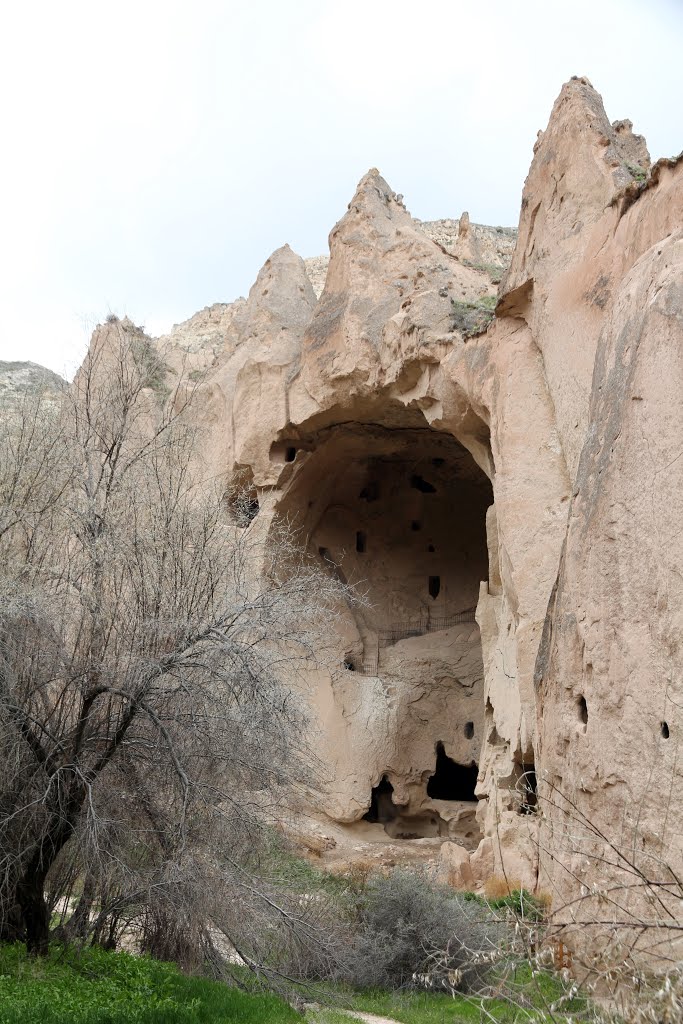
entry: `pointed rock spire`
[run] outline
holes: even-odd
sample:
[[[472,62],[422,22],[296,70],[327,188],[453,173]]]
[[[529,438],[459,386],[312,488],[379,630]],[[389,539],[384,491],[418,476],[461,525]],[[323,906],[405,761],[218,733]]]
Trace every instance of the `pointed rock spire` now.
[[[617,191],[649,170],[649,157],[644,139],[633,135],[631,122],[623,121],[610,124],[600,95],[586,77],[574,77],[564,85],[553,107],[546,130],[539,133],[534,149],[534,158],[523,190],[518,242],[506,285],[506,292],[514,290],[536,275],[541,254],[545,267],[554,267],[554,255],[560,255],[563,263],[582,250],[581,230],[601,217]]]
[[[307,275],[303,259],[294,252],[289,245],[285,244],[273,252],[263,265],[250,291],[240,319],[247,336],[252,336],[258,331],[271,328],[303,331],[310,319],[317,300],[311,283]]]
[[[307,363],[306,387],[312,395],[321,383],[326,391],[332,379],[347,380],[347,388],[369,388],[378,375],[397,374],[407,346],[411,351],[438,339],[445,345],[454,341],[453,302],[471,301],[493,290],[487,275],[461,263],[424,233],[377,169],[373,168],[361,179],[345,214],[330,233],[330,260],[325,286],[304,340],[304,359]]]

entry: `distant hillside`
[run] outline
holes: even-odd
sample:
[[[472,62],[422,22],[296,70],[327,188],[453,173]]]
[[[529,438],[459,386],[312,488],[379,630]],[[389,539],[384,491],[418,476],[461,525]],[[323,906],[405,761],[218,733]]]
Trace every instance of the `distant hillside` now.
[[[66,381],[56,373],[47,368],[29,361],[0,361],[0,405],[16,400],[26,393],[43,391],[50,397],[57,396],[66,385]]]

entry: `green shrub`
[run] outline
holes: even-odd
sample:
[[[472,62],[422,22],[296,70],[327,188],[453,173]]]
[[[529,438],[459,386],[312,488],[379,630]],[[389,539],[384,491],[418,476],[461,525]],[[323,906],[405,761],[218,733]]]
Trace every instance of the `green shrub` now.
[[[170,368],[163,360],[152,342],[142,334],[132,340],[132,354],[136,365],[144,380],[144,386],[150,388],[166,397],[171,392],[166,383],[166,376],[170,372]]]
[[[528,891],[522,888],[513,890],[506,896],[492,900],[488,900],[489,907],[494,910],[509,910],[521,919],[536,922],[541,921],[544,917],[544,908],[542,903]]]
[[[482,296],[475,302],[464,302],[451,299],[451,315],[452,319],[451,330],[460,332],[465,339],[484,332],[495,317],[494,311],[497,300],[496,296]]]
[[[637,183],[641,184],[647,181],[648,175],[647,171],[638,165],[626,162],[624,165],[628,171]]]

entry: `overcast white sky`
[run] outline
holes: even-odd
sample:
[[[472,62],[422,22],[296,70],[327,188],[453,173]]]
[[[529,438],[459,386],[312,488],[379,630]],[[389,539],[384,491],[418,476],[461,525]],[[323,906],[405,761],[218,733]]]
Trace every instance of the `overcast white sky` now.
[[[111,310],[161,334],[205,305],[245,295],[268,254],[286,241],[304,257],[326,252],[328,231],[344,211],[360,176],[375,165],[421,219],[457,216],[466,208],[475,222],[516,225],[521,192],[537,130],[544,127],[561,84],[573,74],[586,74],[602,93],[610,119],[629,117],[647,138],[653,159],[683,149],[683,0],[251,0],[242,4],[223,0],[24,0],[5,6],[0,24],[0,121],[4,156],[0,165],[0,359],[30,359],[71,375],[83,353],[91,327]]]

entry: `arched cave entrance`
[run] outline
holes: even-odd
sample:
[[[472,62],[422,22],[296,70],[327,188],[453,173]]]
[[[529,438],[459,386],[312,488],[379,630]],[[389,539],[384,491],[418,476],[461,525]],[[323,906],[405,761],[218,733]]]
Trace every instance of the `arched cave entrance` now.
[[[383,823],[392,819],[395,815],[393,812],[393,786],[384,775],[381,779],[378,785],[372,788],[370,808],[362,818],[371,823]]]
[[[368,632],[376,633],[380,648],[405,637],[446,628],[456,616],[468,616],[473,623],[480,582],[489,576],[485,516],[492,499],[491,483],[466,449],[450,435],[429,429],[389,428],[370,423],[332,426],[305,440],[305,452],[300,439],[294,474],[279,505],[280,511],[302,526],[308,550],[344,579],[364,585],[369,610],[364,618]],[[293,442],[273,448],[275,453],[295,447]]]
[[[392,838],[461,837],[476,845],[475,799],[476,763],[484,730],[483,670],[480,639],[474,616],[481,581],[489,578],[486,513],[493,500],[491,482],[469,453],[453,436],[425,427],[423,417],[402,411],[391,424],[356,422],[332,425],[279,442],[274,454],[296,447],[296,459],[284,467],[278,511],[298,526],[305,549],[341,579],[357,584],[367,597],[363,608],[350,607],[345,620],[334,627],[339,631],[339,669],[361,702],[369,686],[363,675],[387,679],[399,703],[404,665],[406,689],[419,684],[422,665],[438,664],[438,679],[424,678],[424,685],[446,687],[448,704],[418,722],[398,719],[392,777],[401,778],[407,804],[395,805],[393,787],[385,775],[368,795],[354,794],[355,806],[366,804],[365,822],[382,826]],[[479,445],[488,443],[483,423]],[[382,771],[385,765],[369,763],[370,770]],[[403,726],[410,742],[398,740]]]

